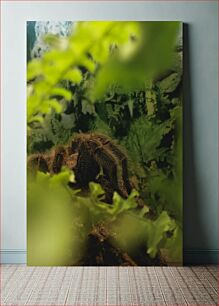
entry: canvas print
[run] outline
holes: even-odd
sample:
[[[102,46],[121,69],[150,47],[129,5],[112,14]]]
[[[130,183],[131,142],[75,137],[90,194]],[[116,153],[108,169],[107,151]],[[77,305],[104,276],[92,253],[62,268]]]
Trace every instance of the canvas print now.
[[[28,21],[27,26],[27,225],[27,265],[44,266],[165,266],[182,265],[182,88],[182,22],[114,21]]]

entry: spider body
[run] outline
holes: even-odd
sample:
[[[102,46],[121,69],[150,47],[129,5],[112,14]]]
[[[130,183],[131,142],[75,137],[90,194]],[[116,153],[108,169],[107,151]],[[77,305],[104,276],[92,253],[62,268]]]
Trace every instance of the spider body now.
[[[111,204],[112,200],[113,192],[117,191],[122,197],[126,198],[132,190],[128,176],[128,171],[127,158],[124,152],[108,137],[102,134],[90,133],[80,133],[71,140],[67,146],[58,146],[56,147],[48,153],[44,154],[34,154],[29,157],[27,166],[35,171],[38,170],[55,174],[61,171],[62,166],[65,166],[74,171],[75,175],[76,183],[81,189],[87,188],[90,181],[99,183],[105,191],[106,195],[105,201]]]

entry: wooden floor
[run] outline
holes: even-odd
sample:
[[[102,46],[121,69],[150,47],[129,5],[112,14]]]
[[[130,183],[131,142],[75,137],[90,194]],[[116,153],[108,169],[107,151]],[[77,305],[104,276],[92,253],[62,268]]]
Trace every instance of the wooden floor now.
[[[27,267],[24,265],[1,265],[1,301],[0,305],[69,305],[79,306],[90,305],[113,306],[118,305],[125,306],[138,305],[218,305],[218,293],[217,266],[193,267],[99,267]]]

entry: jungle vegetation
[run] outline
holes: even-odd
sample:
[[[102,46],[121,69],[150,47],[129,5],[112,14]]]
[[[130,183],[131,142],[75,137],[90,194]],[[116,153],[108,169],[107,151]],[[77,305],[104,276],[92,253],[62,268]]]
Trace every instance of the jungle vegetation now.
[[[34,176],[28,173],[27,207],[28,225],[28,263],[32,265],[145,265],[180,264],[182,260],[182,65],[181,24],[177,22],[79,22],[75,23],[71,34],[68,38],[49,34],[44,37],[49,49],[39,58],[29,59],[27,67],[27,154],[46,154],[58,146],[68,144],[69,140],[81,133],[100,133],[109,137],[125,152],[128,160],[128,175],[133,187],[131,192],[126,199],[115,191],[111,203],[104,203],[104,188],[96,182],[90,182],[86,193],[68,183],[75,183],[75,173],[67,167],[63,167],[59,173],[53,173],[38,171]]]

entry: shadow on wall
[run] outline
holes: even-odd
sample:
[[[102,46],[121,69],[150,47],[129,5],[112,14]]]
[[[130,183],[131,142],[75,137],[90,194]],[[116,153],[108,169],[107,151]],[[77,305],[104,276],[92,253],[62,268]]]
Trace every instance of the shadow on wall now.
[[[197,241],[205,241],[207,238],[207,233],[205,233],[201,220],[200,210],[201,212],[200,202],[200,198],[198,190],[198,181],[196,165],[196,156],[194,136],[193,125],[194,111],[191,90],[190,52],[190,42],[189,25],[184,23],[183,28],[183,40],[184,51],[183,55],[184,59],[183,84],[183,103],[184,109],[183,118],[184,116],[183,125],[183,147],[184,145],[183,154],[183,174],[184,180],[183,184],[184,188],[183,195],[184,219],[184,225],[183,229],[184,233],[184,264],[193,263],[200,264],[203,259],[199,258],[200,254],[193,254],[192,249],[197,249]]]

